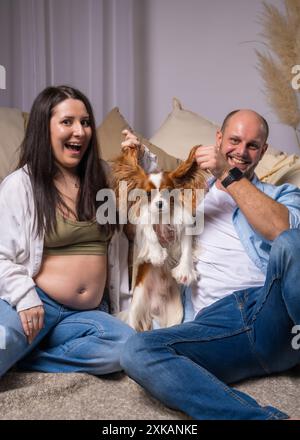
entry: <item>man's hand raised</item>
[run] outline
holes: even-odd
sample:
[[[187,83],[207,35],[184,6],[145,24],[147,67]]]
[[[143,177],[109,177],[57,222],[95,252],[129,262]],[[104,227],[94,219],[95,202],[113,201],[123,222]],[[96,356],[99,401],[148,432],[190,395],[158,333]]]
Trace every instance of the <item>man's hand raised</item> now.
[[[208,146],[201,146],[196,150],[195,157],[198,164],[201,169],[210,171],[216,178],[222,180],[223,176],[229,171],[230,167],[224,156],[221,152],[219,147],[215,145]]]

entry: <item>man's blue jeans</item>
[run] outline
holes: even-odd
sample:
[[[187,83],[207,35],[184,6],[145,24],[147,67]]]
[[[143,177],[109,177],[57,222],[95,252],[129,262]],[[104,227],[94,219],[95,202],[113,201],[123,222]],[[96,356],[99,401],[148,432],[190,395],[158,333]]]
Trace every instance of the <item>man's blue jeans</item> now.
[[[129,336],[133,334],[134,330],[116,318],[101,310],[78,311],[63,306],[52,299],[40,289],[36,289],[44,305],[45,313],[44,327],[38,334],[30,346],[25,336],[18,313],[6,302],[0,299],[0,321],[5,339],[0,350],[0,377],[4,374],[8,369],[21,359],[20,366],[25,369],[46,372],[85,372],[97,375],[107,374],[121,370],[120,363],[120,355],[121,349]]]
[[[286,370],[300,362],[300,350],[292,349],[292,327],[300,322],[300,230],[295,229],[283,232],[273,243],[264,287],[236,292],[200,311],[194,321],[169,328],[136,334],[130,338],[125,345],[121,357],[121,364],[128,374],[157,398],[168,406],[183,411],[195,419],[275,419],[288,418],[285,414],[270,406],[262,407],[251,397],[227,385],[253,376],[261,376]]]

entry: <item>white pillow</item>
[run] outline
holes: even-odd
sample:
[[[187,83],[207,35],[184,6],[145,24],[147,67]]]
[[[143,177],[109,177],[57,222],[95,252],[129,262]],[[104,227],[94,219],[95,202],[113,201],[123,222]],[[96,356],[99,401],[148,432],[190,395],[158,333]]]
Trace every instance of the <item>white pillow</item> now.
[[[191,111],[183,109],[181,103],[177,98],[173,98],[173,109],[159,129],[150,140],[150,142],[158,146],[171,155],[183,160],[186,159],[190,150],[193,146],[201,144],[206,145],[215,144],[215,137],[217,129],[219,128],[217,124],[208,120],[197,114]]]

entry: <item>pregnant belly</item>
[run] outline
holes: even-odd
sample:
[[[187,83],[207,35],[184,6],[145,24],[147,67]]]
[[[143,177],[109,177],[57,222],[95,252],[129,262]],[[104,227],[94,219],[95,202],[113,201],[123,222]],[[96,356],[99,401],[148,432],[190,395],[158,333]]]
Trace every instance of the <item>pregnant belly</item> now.
[[[59,256],[44,256],[40,271],[34,278],[36,285],[46,292],[49,296],[58,302],[68,307],[76,309],[92,309],[97,307],[101,302],[106,282],[107,264],[107,256],[83,255],[63,255]]]

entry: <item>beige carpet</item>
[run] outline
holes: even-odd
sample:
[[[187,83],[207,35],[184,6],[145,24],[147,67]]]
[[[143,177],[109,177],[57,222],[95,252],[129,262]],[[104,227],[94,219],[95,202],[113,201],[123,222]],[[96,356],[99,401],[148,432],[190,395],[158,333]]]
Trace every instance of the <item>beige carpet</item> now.
[[[0,380],[0,420],[22,419],[37,420],[49,419],[66,420],[82,419],[115,420],[178,420],[189,419],[183,414],[169,409],[159,403],[125,375],[118,374],[103,378],[94,377],[87,374],[72,373],[66,374],[51,374],[11,372]],[[295,418],[300,418],[300,367],[285,374],[247,381],[237,385],[238,389],[249,393],[263,405],[273,405]]]

